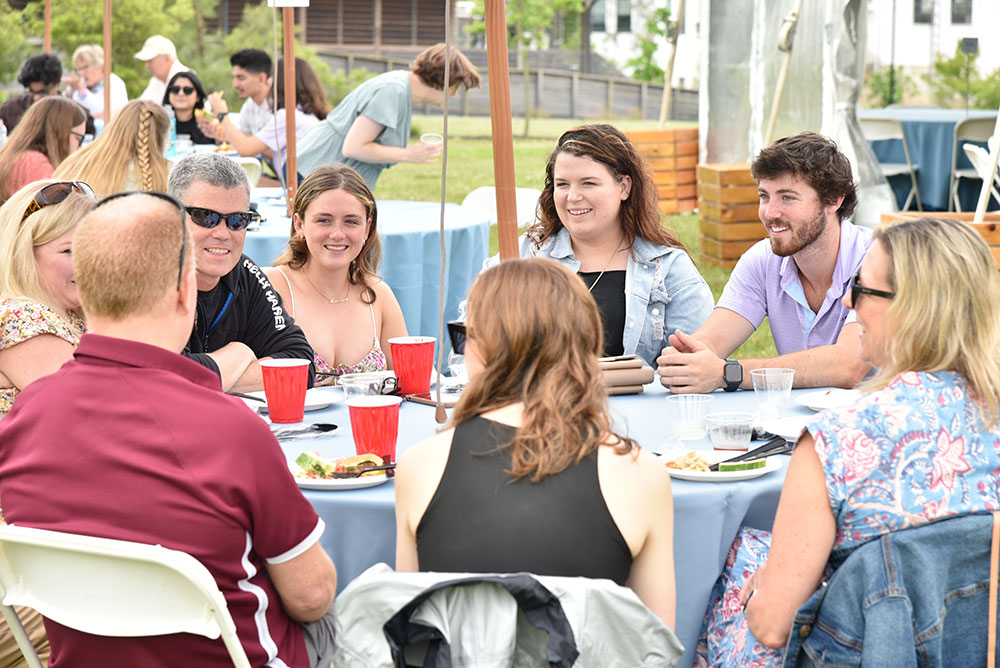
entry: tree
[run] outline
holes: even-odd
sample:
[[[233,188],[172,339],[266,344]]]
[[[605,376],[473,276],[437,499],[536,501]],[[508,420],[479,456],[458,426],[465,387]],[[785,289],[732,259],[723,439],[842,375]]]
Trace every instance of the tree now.
[[[916,94],[917,90],[916,85],[911,77],[903,73],[902,67],[897,66],[892,77],[892,81],[890,85],[890,70],[886,68],[880,69],[874,68],[867,74],[865,84],[868,91],[867,98],[868,103],[880,107],[885,107],[902,101],[904,97]]]
[[[522,70],[524,83],[525,113],[524,136],[528,136],[529,126],[529,119],[533,112],[531,97],[531,81],[528,66],[528,49],[544,47],[547,33],[559,11],[571,16],[583,8],[580,0],[510,0],[506,5],[508,32],[508,47],[517,51],[517,67]],[[471,33],[485,32],[485,21],[475,21],[466,29]],[[485,15],[483,0],[476,0],[476,13],[481,17]]]
[[[229,55],[243,48],[260,48],[271,54],[274,47],[274,12],[279,12],[277,23],[278,49],[282,48],[281,12],[261,4],[245,6],[241,23],[225,35],[220,30],[205,32],[203,18],[215,15],[218,0],[114,0],[112,21],[112,70],[125,81],[130,97],[135,98],[144,88],[150,77],[143,63],[134,59],[134,55],[148,36],[161,33],[177,45],[179,59],[197,72],[207,90],[229,90],[231,86]],[[66,60],[79,45],[102,43],[103,3],[95,2],[81,3],[77,0],[52,0],[52,42],[54,51],[63,56],[64,67],[72,66]],[[43,36],[42,2],[32,2],[22,11],[11,10],[0,15],[0,28],[7,37],[0,41],[0,74],[3,80],[13,79],[23,60],[38,49],[28,44],[27,36]],[[332,72],[313,49],[296,41],[296,55],[308,61],[314,68],[327,90],[331,103],[335,105],[351,90],[372,75],[363,69],[354,70],[348,75]]]
[[[657,63],[655,55],[660,43],[666,38],[670,29],[670,10],[662,6],[654,11],[646,23],[646,34],[638,37],[638,47],[640,52],[638,56],[627,61],[626,66],[633,68],[632,78],[641,81],[663,83],[665,72]]]
[[[164,0],[116,0],[113,4],[112,29],[112,60],[114,72],[123,79],[131,97],[139,95],[150,77],[143,63],[134,59],[134,55],[148,36],[160,33],[178,43],[182,62],[186,54],[181,36],[194,34],[193,12],[191,0],[172,0],[169,4]],[[78,46],[86,44],[102,44],[103,3],[72,0],[52,0],[52,51],[64,53],[64,67],[72,67],[66,60]],[[23,11],[23,22],[27,34],[42,37],[44,29],[42,2],[32,2]]]
[[[934,75],[924,77],[941,106],[956,106],[964,104],[967,86],[970,106],[977,108],[996,109],[1000,103],[1000,70],[995,70],[986,76],[981,76],[976,66],[979,53],[967,57],[961,50],[961,42],[958,42],[953,56],[949,58],[939,53],[934,64]]]
[[[0,34],[4,35],[0,42],[0,81],[6,82],[15,80],[20,71],[23,61],[38,51],[27,40],[27,32],[22,12],[10,11],[0,12]]]

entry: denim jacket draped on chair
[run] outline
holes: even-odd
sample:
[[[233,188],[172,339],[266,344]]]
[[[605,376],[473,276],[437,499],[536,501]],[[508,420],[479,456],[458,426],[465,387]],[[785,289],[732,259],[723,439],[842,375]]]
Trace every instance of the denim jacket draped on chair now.
[[[886,668],[986,665],[990,551],[992,515],[982,514],[949,518],[882,536],[851,551],[833,554],[830,564],[836,568],[831,577],[797,612],[785,651],[785,668],[815,666],[875,666]]]

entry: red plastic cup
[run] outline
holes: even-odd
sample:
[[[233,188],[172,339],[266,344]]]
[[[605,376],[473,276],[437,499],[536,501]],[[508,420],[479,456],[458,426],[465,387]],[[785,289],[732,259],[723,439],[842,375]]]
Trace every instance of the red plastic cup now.
[[[397,376],[399,389],[403,395],[414,394],[429,392],[434,352],[435,337],[419,336],[409,336],[405,337],[395,337],[389,339],[393,368]]]
[[[303,421],[305,398],[308,382],[308,372],[310,361],[302,359],[274,359],[260,361],[264,388],[270,420],[275,423],[291,423]]]
[[[353,397],[347,400],[353,437],[357,454],[374,454],[382,458],[385,465],[394,461],[398,431],[399,409],[402,398],[397,396],[372,395]]]

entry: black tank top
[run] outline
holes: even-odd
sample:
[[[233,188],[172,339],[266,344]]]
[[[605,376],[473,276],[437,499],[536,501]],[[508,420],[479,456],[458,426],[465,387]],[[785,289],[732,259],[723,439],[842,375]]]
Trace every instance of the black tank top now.
[[[535,483],[526,478],[511,483],[509,450],[501,447],[512,440],[516,429],[478,416],[456,426],[443,476],[417,528],[416,537],[420,570],[440,572],[529,572],[537,575],[574,576],[610,579],[624,586],[633,561],[630,550],[609,512],[599,486],[596,451],[577,464]]]
[[[623,340],[626,314],[625,293],[625,270],[605,271],[603,276],[598,272],[581,272],[577,274],[587,286],[595,300],[601,317],[604,335],[604,356],[616,356],[624,354]]]

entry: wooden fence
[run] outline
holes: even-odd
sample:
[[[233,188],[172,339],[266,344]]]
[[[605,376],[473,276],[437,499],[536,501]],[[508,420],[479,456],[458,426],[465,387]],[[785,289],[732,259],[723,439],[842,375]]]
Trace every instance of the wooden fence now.
[[[528,72],[534,116],[539,117],[593,119],[612,118],[658,120],[663,87],[626,78],[583,74],[561,70],[536,69]],[[405,61],[344,53],[320,48],[319,54],[332,70],[348,72],[361,67],[375,74],[396,69],[408,69],[409,62]],[[481,69],[482,82],[480,88],[462,92],[450,102],[449,112],[465,115],[489,115],[488,73],[485,67]],[[673,89],[670,120],[698,121],[698,91],[685,89]],[[523,117],[525,106],[524,71],[511,68],[510,81],[512,114]],[[421,113],[437,113],[437,108],[424,104]]]

